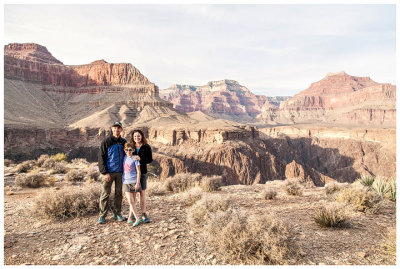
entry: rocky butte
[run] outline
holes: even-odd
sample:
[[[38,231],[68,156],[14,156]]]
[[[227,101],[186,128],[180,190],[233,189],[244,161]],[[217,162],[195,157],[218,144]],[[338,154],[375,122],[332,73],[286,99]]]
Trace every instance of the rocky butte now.
[[[203,96],[192,94],[193,88],[182,86],[175,87],[188,96],[182,99],[172,89],[168,98],[178,98],[187,113],[173,108],[173,104],[161,99],[158,87],[150,81],[130,63],[109,63],[104,60],[98,60],[86,65],[66,65],[52,56],[46,48],[39,44],[10,44],[5,46],[4,67],[5,72],[4,87],[5,104],[4,117],[4,134],[5,158],[17,160],[36,158],[42,154],[66,153],[69,159],[81,157],[96,161],[100,140],[110,133],[110,125],[117,120],[121,120],[125,128],[123,136],[129,139],[133,129],[140,128],[146,133],[154,152],[154,165],[162,178],[181,172],[198,172],[206,175],[221,174],[226,184],[245,184],[264,183],[269,180],[299,177],[320,186],[332,180],[350,182],[362,175],[369,175],[395,177],[395,128],[390,125],[389,103],[395,100],[395,87],[391,85],[382,85],[367,79],[362,80],[345,74],[332,75],[278,106],[266,97],[256,96],[235,81],[226,80],[209,83],[198,91],[208,93]],[[225,113],[252,118],[268,113],[273,122],[282,119],[290,119],[291,125],[284,126],[258,125],[258,127],[214,117]],[[318,118],[313,122],[324,123],[324,119],[334,119],[333,115],[348,115],[348,119],[357,119],[361,125],[354,127],[339,125],[337,119],[329,127],[316,124],[292,125],[319,113],[324,110],[322,119]],[[372,111],[372,115],[362,126],[363,108]],[[192,110],[193,105],[204,108],[212,115]],[[371,102],[377,98],[386,98],[388,105]],[[375,121],[379,113],[386,116]],[[371,123],[379,123],[379,127],[367,125]],[[259,116],[261,123],[265,118]]]

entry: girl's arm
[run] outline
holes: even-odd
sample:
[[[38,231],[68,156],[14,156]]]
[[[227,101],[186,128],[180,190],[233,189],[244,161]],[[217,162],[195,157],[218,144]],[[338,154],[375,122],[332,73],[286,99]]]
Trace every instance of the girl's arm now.
[[[136,186],[135,184],[135,188],[137,191],[140,187],[140,180],[141,176],[140,165],[136,165],[137,177]]]

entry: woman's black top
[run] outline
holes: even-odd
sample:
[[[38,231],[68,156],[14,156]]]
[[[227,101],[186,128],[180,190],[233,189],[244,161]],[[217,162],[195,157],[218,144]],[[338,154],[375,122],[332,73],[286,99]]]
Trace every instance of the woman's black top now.
[[[152,155],[152,151],[150,145],[146,144],[141,146],[138,153],[134,149],[134,155],[138,155],[140,158],[140,169],[142,174],[146,174],[147,172],[147,164],[152,162],[153,160]]]

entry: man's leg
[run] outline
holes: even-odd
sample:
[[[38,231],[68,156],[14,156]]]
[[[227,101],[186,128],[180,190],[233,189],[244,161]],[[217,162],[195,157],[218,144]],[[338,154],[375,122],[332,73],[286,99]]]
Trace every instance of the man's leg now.
[[[112,184],[112,180],[109,182],[104,179],[102,186],[102,192],[100,197],[99,208],[100,208],[99,217],[101,217],[105,218],[108,210],[109,202],[109,198],[111,191]]]
[[[114,209],[114,214],[116,214],[119,216],[121,216],[122,198],[122,184],[123,186],[122,179],[122,173],[113,173],[112,180],[116,181],[115,182],[115,190]]]

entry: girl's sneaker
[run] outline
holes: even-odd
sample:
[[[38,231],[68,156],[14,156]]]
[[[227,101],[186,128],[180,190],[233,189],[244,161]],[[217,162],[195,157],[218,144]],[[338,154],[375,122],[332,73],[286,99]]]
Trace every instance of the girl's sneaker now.
[[[136,219],[135,218],[133,215],[130,219],[128,219],[127,223],[130,224],[130,223],[134,223]]]
[[[140,219],[136,220],[136,222],[132,225],[135,227],[136,227],[141,223],[144,221],[141,219]]]

